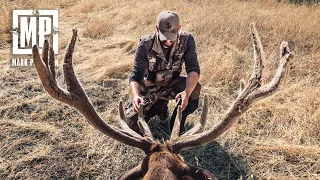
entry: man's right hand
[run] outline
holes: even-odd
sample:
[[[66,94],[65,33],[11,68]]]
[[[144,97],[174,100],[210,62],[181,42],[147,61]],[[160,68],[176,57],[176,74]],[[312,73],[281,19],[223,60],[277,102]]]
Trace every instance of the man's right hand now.
[[[137,95],[134,97],[133,98],[133,103],[134,111],[137,112],[138,112],[142,104],[143,106],[144,102],[143,98]]]
[[[133,103],[132,101],[133,107],[135,112],[138,112],[140,107],[144,104],[144,101],[142,97],[140,97],[140,84],[137,82],[133,81],[131,82],[130,83],[130,91],[131,95],[133,98]]]

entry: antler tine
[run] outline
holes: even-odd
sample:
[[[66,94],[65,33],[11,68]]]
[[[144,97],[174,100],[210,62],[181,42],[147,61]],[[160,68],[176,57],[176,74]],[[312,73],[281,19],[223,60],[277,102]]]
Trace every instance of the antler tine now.
[[[52,70],[54,70],[54,63],[50,63],[53,61],[53,51],[50,55],[49,63],[50,68],[40,57],[37,46],[33,46],[33,56],[35,63],[36,69],[43,85],[45,89],[52,97],[73,107],[80,111],[91,125],[103,133],[112,138],[126,144],[144,150],[146,153],[154,142],[155,143],[153,139],[149,138],[145,138],[130,131],[119,129],[111,125],[105,123],[97,113],[94,108],[87,95],[80,84],[73,70],[72,61],[72,56],[74,49],[77,36],[77,30],[73,30],[73,34],[71,39],[66,49],[64,63],[63,67],[65,80],[67,85],[68,91],[64,91],[59,88],[56,83],[54,79],[55,75]],[[44,56],[44,60],[48,62],[48,57]],[[44,48],[44,51],[47,52],[49,48]],[[44,42],[47,43],[47,40]]]
[[[76,40],[78,35],[77,36],[77,31],[76,29],[72,29],[73,33],[71,38],[66,48],[64,60],[63,69],[64,76],[66,83],[68,92],[69,91],[74,91],[72,90],[82,89],[82,88],[74,72],[73,65],[73,54]]]
[[[56,83],[55,76],[55,71],[54,73],[50,72],[50,71],[46,63],[41,59],[37,45],[34,45],[32,49],[34,62],[38,75],[45,90],[47,91],[49,95],[58,100],[66,103],[69,101],[70,97],[67,92],[59,88]],[[47,43],[48,46],[48,42],[46,39],[44,42],[44,47],[42,51],[42,53],[47,54],[48,48],[45,48]],[[49,59],[47,58],[43,59],[45,60]]]
[[[213,140],[219,136],[231,127],[236,121],[239,116],[248,109],[250,104],[251,104],[260,97],[264,97],[274,92],[279,85],[285,73],[287,62],[293,58],[294,54],[289,51],[288,45],[285,41],[281,44],[280,53],[280,63],[277,71],[274,77],[271,82],[266,85],[261,86],[262,60],[266,60],[264,53],[259,37],[254,24],[251,24],[251,35],[253,43],[254,55],[254,65],[252,74],[249,80],[247,85],[242,89],[235,100],[231,105],[222,118],[221,122],[215,127],[207,131],[203,132],[199,134],[182,136],[175,140],[169,142],[174,152],[179,153],[183,149],[189,147],[196,146],[213,141]]]
[[[42,59],[46,66],[47,68],[48,66],[48,57],[49,43],[46,39],[44,42],[44,44],[42,50]]]
[[[124,131],[133,136],[139,137],[140,136],[141,138],[141,135],[140,135],[134,131],[129,127],[125,121],[127,120],[127,117],[125,115],[122,101],[120,101],[119,104],[119,110],[120,118],[122,118],[118,120],[118,122],[120,126]]]
[[[262,72],[263,66],[262,62],[265,62],[266,59],[264,51],[261,43],[260,38],[253,22],[250,25],[250,33],[254,50],[254,66],[253,64],[254,69],[252,74],[250,80],[254,79],[258,81],[256,82],[260,84],[260,83],[262,76]]]
[[[54,56],[54,52],[52,47],[50,45],[49,50],[49,62],[50,72],[53,80],[55,84],[56,87],[57,85],[56,80],[55,67],[54,60],[55,62]]]
[[[205,95],[204,100],[204,104],[202,108],[201,118],[199,123],[198,123],[192,128],[184,134],[181,136],[185,136],[192,135],[198,133],[203,130],[207,120],[208,108],[208,100],[207,95]]]
[[[266,96],[269,94],[270,94],[276,90],[274,89],[277,89],[280,83],[282,78],[284,75],[286,71],[286,66],[289,61],[294,58],[294,53],[289,51],[288,43],[286,42],[282,42],[280,48],[280,56],[279,65],[276,73],[272,80],[267,84],[258,89],[254,92],[252,96],[255,98]]]
[[[152,138],[152,134],[148,125],[144,119],[143,110],[143,109],[141,106],[138,113],[138,122],[137,122],[139,127],[142,132],[144,136]]]
[[[171,140],[177,139],[180,135],[180,127],[182,118],[182,114],[181,107],[182,106],[178,105],[177,113],[174,123],[171,134],[170,139]]]
[[[121,100],[119,103],[119,111],[120,117],[124,122],[125,120],[126,122],[127,118],[124,112],[123,103]]]

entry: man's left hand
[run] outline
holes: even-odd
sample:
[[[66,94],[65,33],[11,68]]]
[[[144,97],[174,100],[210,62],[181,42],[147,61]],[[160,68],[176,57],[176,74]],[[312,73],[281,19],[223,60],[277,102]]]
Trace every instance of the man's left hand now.
[[[189,97],[187,95],[186,91],[181,91],[183,92],[178,93],[175,98],[176,99],[181,99],[181,111],[183,111],[186,107],[188,105],[188,101]]]

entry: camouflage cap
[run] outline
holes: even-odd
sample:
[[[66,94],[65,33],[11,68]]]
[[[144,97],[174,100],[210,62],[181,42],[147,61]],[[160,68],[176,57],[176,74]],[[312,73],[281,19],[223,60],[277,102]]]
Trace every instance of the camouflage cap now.
[[[170,40],[174,41],[177,39],[179,26],[179,17],[177,13],[172,11],[164,11],[160,13],[158,17],[159,36],[159,37],[161,41],[166,40]]]

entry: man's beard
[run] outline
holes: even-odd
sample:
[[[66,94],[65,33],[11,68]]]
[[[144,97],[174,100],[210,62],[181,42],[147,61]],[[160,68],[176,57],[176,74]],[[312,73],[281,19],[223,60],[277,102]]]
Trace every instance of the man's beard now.
[[[163,47],[163,48],[167,49],[171,47],[172,47],[173,44],[169,45],[171,46],[166,45],[166,43],[161,42],[161,43]]]
[[[166,49],[170,48],[172,46],[168,46],[164,44],[161,45]]]

